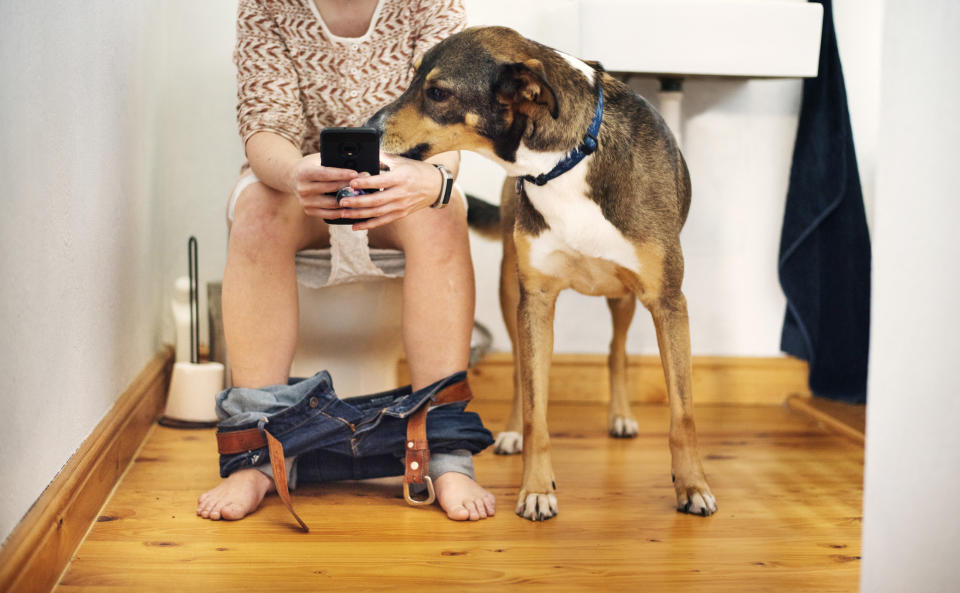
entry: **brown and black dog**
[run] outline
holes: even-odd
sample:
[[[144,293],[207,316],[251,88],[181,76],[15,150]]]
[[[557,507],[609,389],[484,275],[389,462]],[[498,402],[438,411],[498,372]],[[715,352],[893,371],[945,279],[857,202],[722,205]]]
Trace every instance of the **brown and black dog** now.
[[[653,107],[621,82],[582,61],[522,37],[510,28],[473,28],[445,39],[425,54],[407,92],[372,118],[370,124],[382,129],[382,150],[420,159],[446,151],[470,149],[502,165],[509,175],[500,206],[504,245],[501,292],[504,317],[513,343],[516,366],[514,410],[505,432],[499,435],[495,450],[501,453],[523,452],[523,475],[516,513],[531,520],[545,520],[557,514],[556,484],[552,465],[546,415],[555,302],[559,292],[569,287],[584,294],[606,297],[612,313],[610,431],[614,436],[635,437],[638,426],[630,411],[626,383],[625,337],[638,299],[653,315],[669,397],[671,416],[669,439],[678,510],[708,516],[718,509],[702,470],[693,420],[690,339],[686,300],[681,290],[683,263],[679,234],[687,216],[691,187],[685,162],[668,127]]]

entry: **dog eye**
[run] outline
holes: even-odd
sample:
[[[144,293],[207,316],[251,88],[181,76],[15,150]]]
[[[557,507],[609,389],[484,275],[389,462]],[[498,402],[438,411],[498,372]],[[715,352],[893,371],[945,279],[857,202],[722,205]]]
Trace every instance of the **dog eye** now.
[[[426,96],[431,100],[437,102],[442,102],[448,99],[452,94],[449,90],[437,87],[431,87],[426,90]]]

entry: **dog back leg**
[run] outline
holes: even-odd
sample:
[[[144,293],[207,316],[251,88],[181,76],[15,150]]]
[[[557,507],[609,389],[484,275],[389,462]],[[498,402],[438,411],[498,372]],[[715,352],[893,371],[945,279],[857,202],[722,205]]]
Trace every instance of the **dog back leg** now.
[[[513,378],[513,402],[509,418],[504,431],[498,434],[494,446],[495,453],[504,455],[521,453],[522,447],[522,407],[518,340],[517,317],[520,295],[519,279],[517,273],[516,250],[512,233],[504,233],[503,254],[501,263],[500,292],[501,311],[511,342],[514,361]]]
[[[638,423],[630,411],[629,394],[627,379],[626,337],[636,309],[636,298],[632,293],[623,297],[606,299],[611,313],[613,325],[613,333],[608,360],[610,389],[610,399],[608,421],[608,428],[611,436],[619,438],[632,438],[638,434]]]
[[[677,509],[684,512],[706,516],[717,511],[716,501],[705,478],[698,450],[693,413],[692,390],[692,368],[688,313],[685,297],[678,289],[670,293],[645,303],[653,317],[667,387],[671,416],[669,439],[672,459],[672,472],[677,499]]]

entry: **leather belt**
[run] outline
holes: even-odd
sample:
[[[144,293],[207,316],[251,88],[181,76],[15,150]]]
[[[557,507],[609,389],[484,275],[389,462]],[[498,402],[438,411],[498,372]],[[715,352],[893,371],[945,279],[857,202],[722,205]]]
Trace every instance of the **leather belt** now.
[[[427,413],[432,407],[455,402],[468,401],[472,399],[472,392],[466,379],[444,388],[409,417],[407,425],[404,485],[404,497],[409,504],[419,506],[432,504],[435,500],[435,490],[429,472],[430,451],[427,439],[426,422]],[[217,433],[218,452],[222,455],[230,455],[267,447],[274,476],[274,481],[278,495],[305,533],[310,529],[294,510],[288,487],[283,446],[266,428],[267,422],[261,422],[257,428]],[[410,493],[410,484],[423,484],[427,484],[427,496],[422,499],[416,499]]]
[[[414,506],[428,505],[433,503],[436,497],[432,480],[428,474],[430,452],[427,440],[426,417],[431,405],[425,404],[408,418],[407,429],[405,468],[403,488],[405,501]],[[448,386],[439,392],[432,400],[434,406],[455,402],[472,400],[472,393],[466,379],[460,382]],[[420,484],[425,482],[427,486],[427,496],[423,499],[416,499],[410,493],[410,484]]]

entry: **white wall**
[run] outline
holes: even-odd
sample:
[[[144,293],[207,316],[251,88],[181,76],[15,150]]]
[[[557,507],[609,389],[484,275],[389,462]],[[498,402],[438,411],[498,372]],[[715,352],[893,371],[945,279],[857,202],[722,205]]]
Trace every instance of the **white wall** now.
[[[960,5],[954,0],[927,0],[909,3],[886,1],[883,43],[883,76],[875,207],[873,309],[868,395],[862,570],[861,591],[872,593],[951,593],[960,590],[960,515],[950,499],[960,488],[960,401],[957,387],[960,275],[957,270],[960,252],[956,226],[960,223],[960,147],[960,118],[956,116],[960,93]]]
[[[3,423],[0,439],[0,540],[5,538],[126,387],[153,356],[159,343],[159,274],[158,228],[152,192],[155,88],[152,74],[155,12],[143,2],[90,1],[80,4],[64,1],[33,2],[20,0],[0,2],[0,165],[4,210],[0,220],[0,327],[4,328],[0,372],[4,382],[0,395]]]
[[[150,26],[158,32],[156,85],[157,121],[155,138],[157,173],[153,188],[156,198],[157,222],[164,230],[159,236],[161,289],[164,304],[172,298],[174,279],[187,275],[187,242],[190,235],[198,237],[201,326],[201,343],[207,343],[206,300],[206,282],[222,279],[227,237],[225,218],[226,201],[244,158],[235,118],[236,76],[232,60],[236,26],[236,0],[155,0],[159,13],[158,21]],[[172,318],[165,310],[162,319],[162,335],[165,342],[174,343]]]

